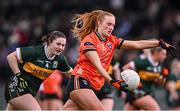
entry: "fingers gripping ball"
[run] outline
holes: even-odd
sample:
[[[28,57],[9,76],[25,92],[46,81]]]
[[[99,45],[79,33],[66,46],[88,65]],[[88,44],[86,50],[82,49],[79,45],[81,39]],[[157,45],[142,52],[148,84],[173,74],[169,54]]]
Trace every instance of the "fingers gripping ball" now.
[[[123,73],[122,71],[120,75],[123,80],[128,84],[128,87],[125,88],[131,91],[135,89],[139,86],[140,82],[140,79],[138,74],[136,74],[138,73],[133,70],[127,69],[128,70],[124,70]]]

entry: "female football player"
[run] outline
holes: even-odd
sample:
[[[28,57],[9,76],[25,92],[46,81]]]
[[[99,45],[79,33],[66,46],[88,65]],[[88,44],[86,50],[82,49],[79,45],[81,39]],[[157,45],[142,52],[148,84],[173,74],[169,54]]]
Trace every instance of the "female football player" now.
[[[128,69],[132,69],[137,71],[140,77],[141,82],[141,86],[136,89],[132,92],[128,92],[126,98],[126,103],[124,109],[125,110],[160,110],[160,108],[153,96],[156,84],[161,85],[163,86],[165,83],[165,75],[167,75],[167,70],[164,74],[163,71],[163,69],[162,62],[166,59],[167,51],[159,47],[158,47],[150,50],[150,53],[143,57],[143,56],[136,58],[125,65],[123,66],[123,70]]]
[[[95,94],[96,91],[100,90],[103,85],[105,80],[116,88],[121,89],[128,85],[123,80],[115,81],[108,75],[107,71],[110,65],[115,49],[125,48],[138,49],[142,49],[156,47],[160,46],[168,50],[172,55],[174,52],[174,47],[168,44],[163,41],[155,40],[142,40],[136,41],[124,40],[120,38],[119,39],[115,36],[111,35],[115,25],[115,16],[111,13],[106,11],[100,10],[96,10],[94,11],[82,14],[78,14],[72,21],[74,23],[73,32],[76,37],[80,39],[80,43],[79,56],[77,63],[73,71],[73,75],[70,79],[67,87],[67,91],[70,97],[63,107],[63,110],[78,110],[82,109],[95,110],[101,110],[105,109],[104,107]]]
[[[62,53],[65,47],[66,43],[66,36],[61,32],[57,31],[53,31],[46,36],[42,39],[43,43],[42,45],[16,48],[16,51],[13,52],[7,56],[8,63],[14,74],[13,76],[7,84],[5,90],[5,97],[8,104],[7,105],[7,110],[41,110],[41,109],[34,97],[36,95],[41,83],[56,69],[57,69],[64,73],[70,74],[72,71],[72,69],[67,61],[65,57]]]

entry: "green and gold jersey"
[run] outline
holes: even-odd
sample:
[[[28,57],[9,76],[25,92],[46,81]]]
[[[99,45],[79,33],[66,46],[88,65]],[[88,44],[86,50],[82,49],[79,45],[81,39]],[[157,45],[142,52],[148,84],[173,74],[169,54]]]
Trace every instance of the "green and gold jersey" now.
[[[166,96],[166,101],[169,106],[172,107],[180,106],[180,96],[178,99],[174,99],[170,98],[172,97],[170,94],[169,90],[166,90],[166,94],[165,98]],[[174,81],[176,85],[176,91],[179,96],[180,94],[180,81],[179,77],[175,74],[169,74],[167,78],[168,81]]]
[[[71,70],[71,67],[70,67],[68,62],[63,54],[58,55],[51,58],[48,58],[47,53],[47,46],[41,45],[37,46],[34,46],[17,48],[16,50],[18,58],[20,62],[20,66],[19,67],[23,77],[28,81],[29,88],[34,95],[37,91],[38,91],[39,87],[43,80],[44,80],[56,69],[61,71],[62,72],[67,72]]]
[[[160,77],[161,73],[160,75],[162,69],[162,65],[158,63],[153,62],[152,58],[151,57],[151,56],[146,57],[148,58],[140,58],[142,57],[136,58],[133,60],[135,68],[139,75],[141,80],[141,82],[143,85],[143,90],[147,92],[147,93],[151,93],[153,90],[154,85],[154,81],[155,79]]]

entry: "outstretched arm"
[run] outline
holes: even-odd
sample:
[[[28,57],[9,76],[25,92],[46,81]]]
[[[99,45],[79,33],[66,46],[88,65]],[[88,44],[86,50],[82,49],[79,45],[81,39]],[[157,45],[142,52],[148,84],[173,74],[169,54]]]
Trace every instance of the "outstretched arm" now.
[[[171,45],[167,43],[162,40],[157,40],[154,39],[150,40],[141,40],[135,41],[125,40],[121,47],[121,48],[134,49],[144,49],[158,47],[160,46],[161,47],[164,49],[166,49],[167,53],[173,56],[175,55],[176,49],[176,48]]]
[[[159,46],[159,40],[143,40],[135,41],[125,40],[121,47],[121,48],[134,49],[143,49],[157,47]]]

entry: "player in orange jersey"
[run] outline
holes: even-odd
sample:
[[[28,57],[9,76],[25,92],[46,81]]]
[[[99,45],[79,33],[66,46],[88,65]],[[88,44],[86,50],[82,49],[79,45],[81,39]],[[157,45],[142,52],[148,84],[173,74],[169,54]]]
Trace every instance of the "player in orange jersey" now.
[[[63,104],[62,97],[63,97],[62,93],[61,84],[62,80],[62,76],[60,72],[61,71],[56,70],[41,84],[40,96],[39,100],[40,99],[41,106],[43,110],[57,110],[62,108]]]
[[[79,53],[79,57],[76,65],[74,69],[73,74],[70,79],[67,88],[67,92],[70,97],[63,107],[64,110],[78,110],[82,109],[95,110],[104,110],[104,107],[95,94],[96,91],[100,90],[103,85],[105,80],[113,86],[118,89],[123,89],[121,88],[128,85],[122,80],[115,81],[108,75],[107,71],[111,62],[115,49],[125,48],[132,49],[142,49],[161,46],[166,49],[172,54],[174,54],[175,48],[168,44],[163,41],[155,40],[142,40],[136,41],[124,40],[120,38],[119,39],[115,36],[111,35],[115,25],[115,17],[112,13],[105,11],[100,10],[96,10],[91,12],[82,14],[78,14],[72,21],[74,23],[73,32],[75,36],[81,40],[80,45]]]

